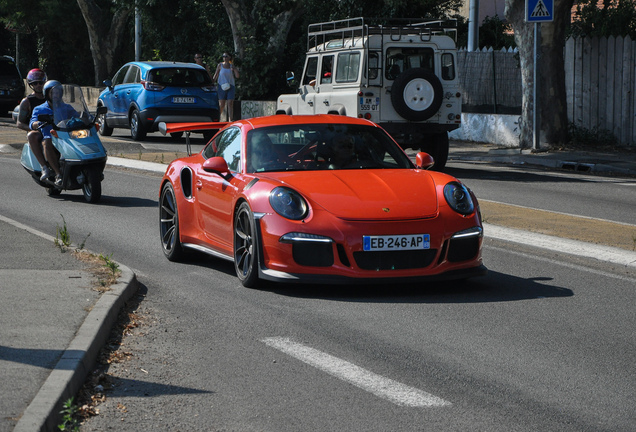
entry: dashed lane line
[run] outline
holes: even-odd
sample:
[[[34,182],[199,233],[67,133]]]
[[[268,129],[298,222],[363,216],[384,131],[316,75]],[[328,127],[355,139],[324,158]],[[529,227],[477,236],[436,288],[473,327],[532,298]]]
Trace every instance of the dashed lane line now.
[[[428,393],[374,373],[347,361],[338,358],[331,355],[284,337],[273,337],[260,340],[265,344],[344,381],[400,406],[413,407],[438,407],[451,406],[450,402]]]

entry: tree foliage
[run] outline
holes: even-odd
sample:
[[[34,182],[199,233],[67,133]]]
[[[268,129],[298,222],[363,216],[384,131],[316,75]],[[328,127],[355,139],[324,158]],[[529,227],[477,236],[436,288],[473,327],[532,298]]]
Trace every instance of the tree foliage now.
[[[213,71],[223,51],[234,51],[236,64],[241,68],[241,77],[238,81],[240,99],[271,99],[289,90],[285,85],[285,71],[290,70],[301,73],[306,49],[306,31],[309,23],[362,16],[373,17],[420,17],[424,19],[449,17],[457,13],[463,0],[344,0],[317,4],[314,0],[279,0],[272,2],[260,0],[223,0],[219,2],[200,0],[141,0],[137,2],[142,17],[142,60],[158,60],[191,61],[195,52],[201,52]],[[36,66],[44,67],[51,78],[91,86],[110,76],[124,63],[134,59],[134,0],[0,0],[0,22],[13,28],[30,28],[31,34],[20,34],[21,69],[23,73]],[[0,53],[15,55],[15,34],[1,28]]]
[[[496,50],[499,50],[503,48],[516,47],[512,26],[506,21],[501,19],[497,14],[493,17],[487,16],[483,21],[479,28],[479,47],[491,47]]]
[[[569,35],[574,36],[629,36],[636,41],[636,0],[606,0],[600,4],[596,1],[590,0],[581,0],[577,3],[576,10],[569,31]]]

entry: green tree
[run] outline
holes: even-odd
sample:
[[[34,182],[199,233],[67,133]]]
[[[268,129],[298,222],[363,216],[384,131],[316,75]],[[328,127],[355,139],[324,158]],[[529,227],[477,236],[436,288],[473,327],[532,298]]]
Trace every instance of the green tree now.
[[[540,49],[541,55],[538,74],[540,82],[540,127],[541,141],[551,145],[566,144],[568,136],[568,124],[565,85],[564,54],[565,32],[568,25],[574,0],[554,0],[553,22],[541,23],[541,42]],[[531,147],[533,142],[533,109],[535,101],[533,97],[534,81],[534,24],[525,22],[525,0],[505,0],[505,17],[513,28],[515,39],[519,52],[523,88],[520,145],[523,149]]]
[[[479,43],[480,47],[491,47],[495,50],[499,50],[503,48],[514,47],[516,46],[511,25],[500,18],[497,14],[493,17],[486,16],[479,28]]]
[[[581,0],[577,3],[576,10],[569,31],[569,35],[576,36],[629,36],[636,41],[636,0],[605,0],[600,6],[596,1],[586,0]]]

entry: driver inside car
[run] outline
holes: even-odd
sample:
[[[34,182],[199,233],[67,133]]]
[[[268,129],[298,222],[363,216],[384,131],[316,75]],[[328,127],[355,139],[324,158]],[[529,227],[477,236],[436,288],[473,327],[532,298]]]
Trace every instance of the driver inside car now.
[[[332,154],[329,161],[330,163],[328,167],[330,169],[338,169],[345,168],[353,163],[357,161],[355,150],[355,137],[350,134],[340,134],[335,137],[332,142]]]
[[[249,157],[252,170],[251,172],[260,172],[284,168],[284,164],[279,159],[278,155],[274,149],[273,144],[266,132],[256,131],[250,135],[250,148]]]

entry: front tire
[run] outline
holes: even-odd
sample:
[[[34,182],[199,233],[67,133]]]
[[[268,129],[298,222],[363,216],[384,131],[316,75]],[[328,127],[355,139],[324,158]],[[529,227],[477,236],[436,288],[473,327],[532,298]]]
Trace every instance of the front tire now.
[[[56,196],[60,195],[62,191],[60,189],[53,187],[47,187],[46,190],[48,196]]]
[[[182,260],[185,255],[180,239],[179,221],[178,214],[178,209],[174,189],[171,183],[166,183],[162,189],[159,203],[160,223],[160,236],[163,252],[168,260],[176,262]]]
[[[131,138],[136,141],[141,141],[145,140],[146,135],[146,131],[143,125],[141,120],[141,116],[138,110],[134,110],[130,117],[130,124]]]
[[[99,126],[99,134],[103,136],[111,136],[113,132],[113,128],[108,126],[107,127],[106,121],[105,114],[100,114],[97,118],[97,123]]]
[[[101,181],[101,177],[100,173],[94,170],[89,169],[84,171],[85,180],[83,186],[82,184],[82,189],[85,200],[89,203],[97,203],[100,199],[102,194]]]
[[[250,288],[255,287],[258,283],[258,237],[256,231],[254,218],[251,209],[247,203],[243,202],[236,213],[234,220],[234,261],[236,273],[243,286]]]

